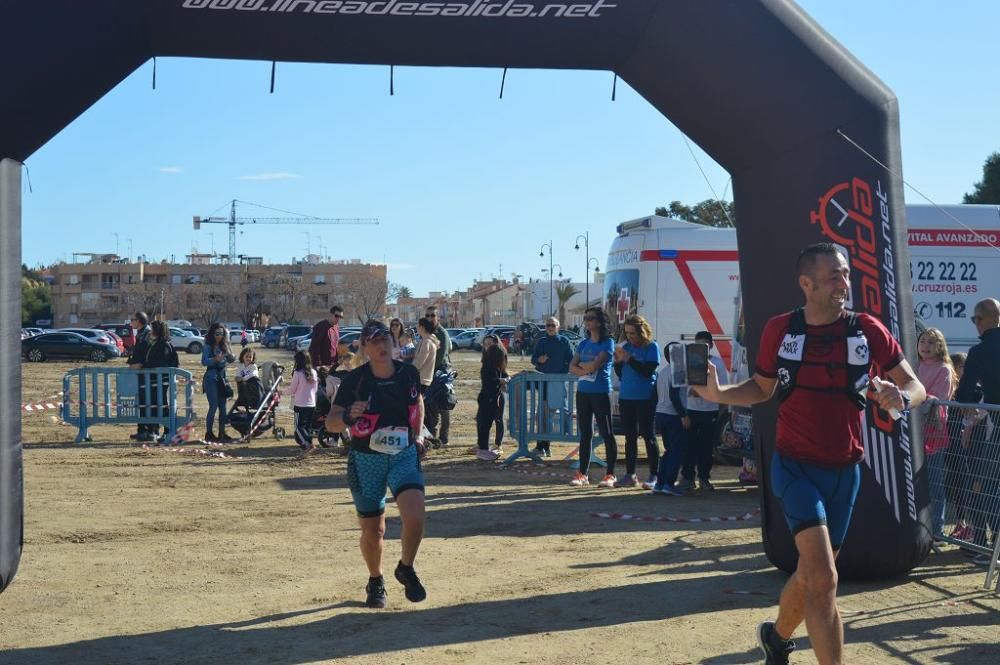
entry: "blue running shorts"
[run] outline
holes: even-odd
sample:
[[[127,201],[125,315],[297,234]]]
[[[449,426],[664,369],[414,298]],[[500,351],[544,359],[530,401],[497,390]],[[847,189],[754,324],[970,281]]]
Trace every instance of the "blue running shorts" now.
[[[347,469],[349,486],[358,515],[363,518],[380,516],[384,513],[386,488],[390,489],[395,499],[404,490],[415,489],[424,490],[424,482],[416,446],[412,445],[395,455],[389,455],[381,453],[363,453],[352,449],[349,454]]]
[[[775,452],[772,459],[771,477],[774,495],[782,502],[785,517],[793,536],[810,527],[826,525],[833,549],[837,550],[842,546],[849,524],[860,483],[860,465],[855,463],[840,469],[829,469],[785,457]]]

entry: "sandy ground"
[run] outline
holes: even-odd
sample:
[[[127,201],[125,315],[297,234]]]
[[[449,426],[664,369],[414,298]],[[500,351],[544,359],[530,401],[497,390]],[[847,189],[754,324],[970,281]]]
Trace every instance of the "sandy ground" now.
[[[763,557],[758,519],[725,523],[639,522],[596,518],[596,511],[682,518],[745,515],[758,505],[756,490],[738,487],[735,468],[717,469],[718,491],[684,498],[651,497],[637,491],[568,488],[566,463],[517,468],[545,475],[510,472],[471,458],[477,354],[457,355],[461,402],[454,413],[453,445],[427,459],[429,525],[417,567],[430,593],[425,604],[409,605],[395,581],[389,580],[390,608],[381,612],[362,608],[365,573],[356,544],[358,531],[346,484],[344,459],[327,453],[300,460],[293,444],[266,437],[228,451],[231,460],[144,450],[128,443],[126,427],[94,428],[95,444],[72,445],[75,430],[52,421],[51,412],[24,414],[26,542],[18,578],[0,598],[0,661],[3,665],[183,663],[538,663],[614,662],[735,664],[760,662],[754,636],[756,623],[772,616],[783,577]],[[845,583],[840,594],[847,635],[847,663],[1000,663],[1000,598],[982,588],[984,573],[953,548],[931,558],[905,579],[875,584]],[[24,366],[24,401],[58,393],[68,362]],[[385,561],[389,571],[398,556],[399,522],[391,505]],[[804,636],[792,663],[815,662]],[[196,369],[196,358],[188,356],[184,367]]]

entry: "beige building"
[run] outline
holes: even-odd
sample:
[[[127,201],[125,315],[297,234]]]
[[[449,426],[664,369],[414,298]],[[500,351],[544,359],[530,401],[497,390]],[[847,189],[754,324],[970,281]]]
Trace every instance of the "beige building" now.
[[[386,266],[353,260],[296,263],[287,265],[263,264],[260,260],[248,259],[240,265],[213,263],[201,255],[191,255],[187,264],[129,262],[112,255],[96,256],[86,263],[61,263],[51,267],[53,326],[62,327],[126,321],[132,313],[139,310],[168,319],[186,319],[202,328],[215,321],[239,322],[252,327],[263,327],[281,322],[312,323],[328,314],[335,303],[345,307],[345,319],[352,323],[384,315],[388,287]]]

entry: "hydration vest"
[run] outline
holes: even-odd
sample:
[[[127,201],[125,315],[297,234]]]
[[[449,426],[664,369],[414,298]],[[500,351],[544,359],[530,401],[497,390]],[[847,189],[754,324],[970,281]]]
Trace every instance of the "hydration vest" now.
[[[803,360],[808,337],[818,337],[808,333],[803,308],[798,308],[791,313],[788,327],[778,349],[777,367],[779,395],[782,401],[788,398],[794,390],[799,389],[831,393],[839,392],[845,394],[859,410],[865,410],[867,402],[866,395],[870,381],[870,370],[871,366],[869,345],[856,314],[847,311],[846,324],[846,335],[821,335],[825,339],[829,339],[833,342],[841,339],[845,340],[846,356],[843,363],[833,362],[819,362]],[[836,368],[846,368],[847,382],[842,386],[822,387],[803,385],[796,382],[799,369],[805,364],[827,368],[829,372]]]

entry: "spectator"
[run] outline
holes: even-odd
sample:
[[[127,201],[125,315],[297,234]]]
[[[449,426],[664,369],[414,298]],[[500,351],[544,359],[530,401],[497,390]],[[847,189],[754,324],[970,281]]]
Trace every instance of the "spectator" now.
[[[955,399],[959,402],[974,404],[980,402],[995,405],[1000,404],[1000,303],[995,299],[984,299],[976,304],[972,318],[981,342],[970,349]],[[975,544],[986,545],[988,527],[996,540],[1000,526],[1000,508],[997,504],[1000,481],[1000,411],[990,411],[989,416],[992,426],[992,433],[988,435],[985,421],[977,425],[970,444],[969,457],[980,465],[979,479],[972,481],[973,504],[970,508],[970,518]],[[984,557],[982,562],[989,563],[989,557]]]
[[[336,364],[340,337],[339,324],[345,314],[342,306],[334,305],[331,309],[328,317],[317,322],[313,327],[309,348],[309,354],[312,367],[325,366],[332,366]]]
[[[649,468],[649,478],[643,486],[651,490],[655,485],[659,459],[659,451],[653,433],[656,398],[656,371],[659,364],[659,350],[652,339],[652,331],[648,322],[641,315],[632,315],[626,319],[623,325],[626,341],[615,349],[614,369],[620,379],[619,396],[619,412],[625,433],[626,474],[616,482],[616,487],[635,487],[638,483],[636,472],[638,453],[638,438],[640,434],[644,440]]]
[[[571,373],[578,376],[576,403],[577,418],[580,435],[580,465],[570,485],[575,487],[590,485],[588,473],[592,450],[594,419],[605,445],[607,472],[599,483],[599,487],[613,487],[617,479],[614,474],[617,457],[617,443],[613,435],[610,406],[611,374],[615,344],[609,334],[609,320],[602,307],[591,307],[584,314],[584,325],[588,333],[580,342],[569,368]]]
[[[545,326],[546,335],[535,342],[531,362],[535,369],[544,374],[567,374],[573,355],[572,347],[568,339],[560,333],[560,321],[555,317],[548,317]],[[543,432],[546,428],[552,410],[559,409],[564,413],[568,411],[564,387],[542,383],[542,403],[540,407],[540,413],[545,421],[540,428]],[[539,440],[533,452],[541,456],[551,457],[550,442]],[[552,391],[552,399],[548,398],[550,387]]]
[[[312,430],[316,403],[316,392],[318,384],[317,374],[312,368],[309,355],[302,351],[298,351],[294,357],[294,369],[291,382],[282,393],[293,396],[294,425],[295,437],[296,442],[305,453],[314,450]]]
[[[441,445],[448,445],[450,426],[450,411],[437,400],[431,400],[425,404],[425,424],[432,435],[439,440]],[[425,316],[435,327],[433,333],[439,341],[435,359],[435,371],[451,371],[450,355],[451,343],[447,332],[440,323],[437,306],[426,307]],[[438,425],[440,421],[440,432],[438,432]]]
[[[710,480],[716,437],[716,427],[719,411],[719,404],[699,396],[691,390],[689,394],[687,405],[688,414],[686,419],[682,419],[683,426],[689,430],[689,444],[682,470],[683,481],[680,487],[685,491],[694,489],[694,479],[696,467],[701,490],[714,490]],[[707,344],[709,351],[709,360],[714,367],[716,375],[720,383],[724,384],[728,383],[728,373],[721,358],[711,354],[714,347],[713,335],[707,331],[699,331],[695,337],[695,342]]]
[[[925,460],[928,476],[931,504],[932,538],[939,539],[943,537],[945,513],[945,498],[944,481],[946,449],[949,444],[947,425],[948,407],[928,401],[920,409],[926,414],[924,440]],[[925,388],[929,400],[950,401],[955,388],[954,373],[943,333],[935,328],[929,328],[921,334],[918,340],[918,353],[920,360],[917,370],[918,378]]]
[[[236,371],[235,375],[235,379],[238,383],[249,380],[251,378],[259,378],[259,369],[255,362],[255,351],[251,348],[244,348],[239,355],[239,366]]]
[[[477,459],[494,462],[502,453],[499,443],[503,436],[503,423],[502,414],[507,378],[507,354],[501,345],[495,344],[485,351],[481,371],[481,388],[477,397],[478,407],[476,416],[477,432]],[[497,444],[494,450],[489,450],[489,432],[494,423],[497,428],[496,438]]]
[[[226,367],[237,359],[232,355],[225,327],[219,322],[211,324],[204,340],[201,363],[206,369],[203,379],[203,390],[209,405],[206,420],[206,428],[205,441],[212,442],[230,443],[234,441],[225,431],[227,413],[226,402],[234,394],[226,379]],[[218,414],[219,428],[219,436],[215,435],[213,428],[216,414]]]
[[[965,416],[964,410],[959,408],[949,409],[947,426],[950,442],[949,454],[946,460],[946,500],[954,506],[956,525],[949,537],[961,540],[971,540],[971,528],[966,520],[967,510],[970,503],[969,492],[971,488],[971,471],[968,458],[968,437],[971,433],[971,427],[967,432],[964,426]],[[963,375],[967,353],[953,353],[950,358],[954,370],[956,389]]]
[[[664,347],[665,366],[658,372],[657,381],[656,427],[663,440],[663,449],[652,493],[673,496],[683,496],[684,492],[676,487],[676,482],[688,445],[688,429],[682,425],[682,419],[687,417],[686,407],[688,392],[673,384],[673,373],[669,367],[670,349],[674,346],[679,346],[679,342],[671,342]]]
[[[135,312],[131,320],[131,325],[134,330],[134,344],[127,359],[128,368],[142,370],[149,350],[149,336],[151,332],[149,325],[149,318],[146,312]],[[139,423],[135,434],[130,435],[130,439],[146,442],[152,441],[155,435],[150,425]],[[145,376],[141,375],[138,378],[138,386],[137,405],[141,413],[145,412],[146,391],[145,387],[146,383]]]
[[[161,321],[154,321],[151,325],[148,339],[149,347],[143,366],[145,369],[158,368],[174,368],[179,367],[179,360],[176,351],[170,341],[169,328]],[[149,404],[151,413],[145,414],[157,418],[166,418],[168,413],[170,374],[158,374],[151,381],[150,397]],[[148,440],[157,440],[161,443],[165,442],[164,438],[158,438],[160,426],[156,424],[150,424],[147,431]]]
[[[249,339],[247,331],[245,329],[241,331],[241,336],[240,343],[242,348],[246,348],[249,343]]]
[[[389,326],[390,334],[390,339],[392,347],[392,356],[393,360],[403,360],[403,349],[405,345],[404,337],[405,333],[401,320],[397,318],[393,318],[390,322]]]
[[[434,323],[427,318],[421,318],[418,323],[418,329],[420,337],[420,341],[415,351],[413,364],[419,373],[421,394],[425,394],[427,387],[431,384],[434,375],[436,358],[439,342],[433,331],[435,327]]]

